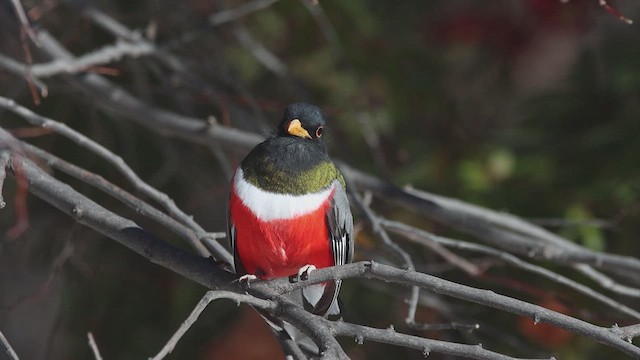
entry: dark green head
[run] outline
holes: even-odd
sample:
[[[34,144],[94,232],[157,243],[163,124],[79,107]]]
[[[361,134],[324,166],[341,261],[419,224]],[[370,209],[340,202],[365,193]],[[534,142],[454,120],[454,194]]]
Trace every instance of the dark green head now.
[[[310,104],[299,102],[290,105],[285,109],[282,120],[278,128],[277,135],[284,137],[296,137],[308,140],[323,142],[322,137],[326,120],[325,116],[319,107]]]
[[[300,194],[315,192],[327,187],[336,179],[342,179],[338,171],[328,155],[324,144],[323,135],[326,119],[319,107],[305,103],[295,103],[288,106],[284,112],[283,117],[275,133],[251,151],[243,161],[241,165],[247,181],[265,190],[279,193]]]

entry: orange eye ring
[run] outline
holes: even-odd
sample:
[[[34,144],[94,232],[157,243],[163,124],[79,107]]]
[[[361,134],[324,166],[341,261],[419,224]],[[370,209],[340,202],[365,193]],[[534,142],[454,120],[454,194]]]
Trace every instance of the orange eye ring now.
[[[322,126],[320,126],[316,129],[315,134],[317,138],[319,138],[323,135],[324,127]]]

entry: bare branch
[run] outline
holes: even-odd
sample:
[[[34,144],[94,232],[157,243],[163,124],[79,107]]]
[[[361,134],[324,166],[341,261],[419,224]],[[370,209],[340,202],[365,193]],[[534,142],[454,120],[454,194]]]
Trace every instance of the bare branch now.
[[[29,44],[26,38],[29,37],[34,43],[39,45],[36,34],[31,26],[20,1],[18,0],[12,0],[12,2],[20,23],[20,37],[23,53],[25,58],[25,62],[30,65],[34,62]],[[47,92],[46,88],[41,88],[41,92],[39,93],[31,72],[30,66],[24,67],[24,75],[32,95],[32,98],[35,104],[40,104],[40,96],[47,97]]]
[[[125,41],[118,41],[113,45],[109,45],[83,55],[73,59],[58,59],[47,63],[35,64],[31,66],[30,70],[32,75],[40,78],[54,76],[62,73],[67,74],[71,74],[79,72],[84,72],[94,67],[117,61],[124,57],[138,57],[151,54],[155,49],[146,42],[139,42],[133,43]]]
[[[615,8],[610,5],[609,5],[607,0],[598,0],[600,6],[604,8],[606,11],[615,16],[621,21],[626,23],[630,25],[633,24],[633,20],[630,19],[623,15]]]
[[[99,349],[95,340],[92,333],[88,331],[87,335],[88,339],[88,343],[92,351],[95,360],[102,360],[102,357],[100,353]]]
[[[640,289],[623,285],[615,281],[611,278],[595,270],[591,267],[583,264],[579,264],[573,267],[577,270],[587,276],[591,279],[595,281],[604,288],[625,296],[640,298]]]
[[[319,2],[312,0],[301,0],[301,1],[307,10],[314,19],[322,32],[323,35],[327,41],[338,55],[340,54],[340,48],[341,48],[339,39],[338,34],[335,28],[328,19],[326,14],[323,8]]]
[[[38,44],[36,35],[28,19],[20,0],[11,0],[13,6],[23,29],[23,30],[35,44]]]
[[[0,150],[0,209],[2,209],[6,206],[6,202],[4,201],[3,192],[4,182],[6,178],[6,169],[9,165],[10,155],[9,151],[5,150]]]
[[[69,78],[72,83],[78,85],[95,99],[101,99],[93,103],[103,109],[123,116],[164,135],[189,140],[199,144],[206,144],[210,141],[215,141],[228,145],[245,149],[249,149],[259,143],[264,137],[243,131],[223,126],[217,123],[213,123],[153,107],[133,96],[124,89],[117,86],[97,74],[88,74],[80,78],[75,77]],[[69,58],[73,56],[45,31],[40,31],[39,37],[45,51],[55,58]]]
[[[394,252],[397,257],[403,261],[403,266],[409,270],[415,270],[415,266],[409,254],[397,244],[391,240],[383,227],[382,227],[378,218],[373,211],[362,199],[360,195],[347,179],[347,187],[352,199],[355,201],[355,205],[363,212],[370,224],[374,233],[381,239],[385,247]],[[411,295],[408,301],[408,307],[407,316],[405,320],[407,324],[412,325],[416,324],[415,316],[419,299],[419,289],[416,285],[411,288]]]
[[[319,269],[312,273],[307,281],[292,284],[285,279],[276,279],[252,284],[252,288],[257,289],[265,286],[274,289],[279,292],[286,293],[303,286],[336,279],[359,278],[371,278],[411,286],[416,286],[437,293],[487,306],[515,314],[532,318],[534,324],[546,323],[563,328],[619,350],[636,357],[640,356],[640,348],[630,344],[609,328],[602,327],[529,303],[487,290],[473,288],[429,275],[404,269],[397,269],[393,267],[372,262],[362,262],[336,267]]]
[[[86,4],[82,4],[82,9],[83,15],[93,20],[96,24],[117,37],[132,42],[145,42],[145,40],[139,32],[129,30],[127,27],[116,21],[110,16],[99,10]],[[153,46],[153,43],[146,43],[147,46]],[[73,5],[77,5],[72,2],[70,3]]]
[[[632,257],[592,251],[509,214],[501,213],[457,200],[413,189],[403,189],[374,177],[363,173],[345,164],[340,163],[341,172],[356,185],[388,200],[427,215],[429,218],[484,240],[499,247],[525,256],[536,257],[561,263],[574,264],[588,264],[608,271],[623,272],[636,274],[640,273],[640,259]]]
[[[68,240],[64,244],[63,248],[53,260],[52,263],[51,269],[45,281],[36,287],[35,290],[21,296],[16,299],[7,305],[6,308],[12,310],[18,306],[23,305],[28,302],[33,302],[39,300],[51,292],[60,277],[61,271],[63,266],[71,257],[74,253],[74,247],[72,242],[70,241],[71,235],[70,235]],[[73,229],[70,233],[73,234]]]
[[[238,304],[243,303],[248,304],[261,309],[274,311],[276,305],[271,301],[257,298],[253,296],[244,294],[240,294],[228,291],[208,291],[201,299],[188,317],[164,346],[158,354],[150,359],[155,360],[163,360],[168,354],[172,352],[178,342],[182,337],[197,320],[200,315],[211,302],[218,299],[228,299],[234,301]]]
[[[120,201],[143,216],[146,216],[162,225],[176,234],[186,239],[201,256],[208,256],[210,251],[215,252],[215,248],[207,249],[199,240],[194,232],[183,224],[166,215],[154,207],[136,197],[108,181],[101,176],[90,172],[65,161],[47,152],[29,144],[23,144],[24,151],[39,157],[47,162],[47,164],[63,172],[99,189]],[[209,243],[205,243],[204,245],[209,245]]]
[[[19,77],[25,76],[25,70],[28,66],[19,62],[13,59],[2,54],[0,54],[0,67],[7,69],[10,72]],[[39,79],[28,74],[27,80],[30,86],[34,86],[40,91],[40,95],[46,97],[48,93],[48,88],[46,84]]]
[[[84,135],[70,128],[65,124],[39,115],[24,107],[17,104],[12,100],[0,96],[0,106],[22,117],[31,124],[48,128],[65,137],[73,141],[80,146],[86,148],[106,161],[120,171],[134,187],[157,202],[165,207],[169,212],[173,216],[194,230],[199,238],[207,236],[207,233],[194,220],[179,209],[168,195],[157,190],[144,181],[126,164],[122,158]],[[228,263],[232,263],[231,256],[228,251],[218,244],[213,255],[217,258]]]
[[[10,360],[19,360],[19,358],[15,351],[13,349],[8,341],[1,331],[0,332],[0,344],[1,344],[3,348],[5,353],[6,353]]]
[[[237,20],[250,14],[254,12],[262,10],[269,7],[275,3],[280,0],[253,0],[235,8],[219,12],[210,16],[209,19],[209,24],[213,26],[217,26],[225,23]]]
[[[452,356],[458,356],[466,358],[479,359],[504,360],[512,360],[516,358],[497,353],[483,348],[481,344],[475,345],[458,344],[449,342],[423,338],[396,332],[392,326],[386,329],[378,329],[351,324],[342,321],[328,322],[338,336],[345,336],[354,338],[357,343],[362,344],[365,340],[402,346],[420,351],[425,358],[432,353],[440,353]]]
[[[402,223],[383,219],[380,223],[391,231],[402,234],[413,241],[423,244],[424,240],[436,242],[445,246],[463,250],[468,250],[497,257],[514,266],[535,274],[539,275],[570,288],[602,303],[620,312],[631,316],[640,320],[640,313],[606,296],[601,294],[586,286],[559,274],[539,266],[528,263],[509,253],[481,245],[434,235],[423,230],[412,227]]]
[[[296,341],[289,336],[286,332],[282,331],[277,332],[274,330],[284,352],[286,360],[307,360],[309,356],[307,356],[296,342]]]
[[[632,325],[623,327],[619,327],[615,325],[612,329],[612,331],[622,338],[630,343],[631,343],[633,338],[640,336],[640,324],[636,324]]]
[[[533,224],[544,227],[556,228],[565,227],[580,227],[585,226],[599,228],[614,228],[615,224],[611,221],[602,219],[594,219],[578,220],[574,219],[552,218],[527,218],[527,220]]]
[[[271,71],[279,77],[284,78],[290,76],[288,66],[277,57],[261,43],[253,37],[247,29],[241,26],[236,26],[234,29],[234,33],[240,44],[248,51],[265,67],[270,71]]]
[[[2,161],[0,165],[2,168],[0,188],[0,200],[3,208],[6,204],[2,197],[1,192],[6,176],[6,171],[8,164],[12,167],[15,178],[14,208],[16,220],[14,225],[4,235],[10,240],[16,239],[26,231],[29,225],[29,219],[27,202],[28,188],[28,182],[23,170],[21,162],[15,160],[20,158],[24,155],[17,140],[11,135],[0,128],[4,134],[0,138],[0,157]],[[5,157],[9,156],[8,161]]]
[[[173,76],[175,76],[183,83],[198,90],[203,94],[213,97],[218,103],[224,102],[218,91],[213,86],[196,75],[192,70],[182,59],[170,52],[170,48],[176,43],[182,41],[171,41],[161,46],[157,46],[153,43],[148,41],[137,31],[131,30],[107,14],[98,9],[88,6],[85,3],[81,8],[84,15],[108,32],[117,37],[133,42],[138,43],[142,42],[146,45],[155,49],[152,53],[155,59],[174,72]],[[244,98],[257,116],[256,117],[263,120],[264,116],[260,107],[254,99],[252,94],[244,88],[240,82],[234,81],[230,81],[226,84],[233,88]],[[222,152],[218,144],[207,142],[207,144],[220,163],[222,170],[226,172],[228,166],[226,156]],[[210,114],[207,121],[215,126],[217,122]],[[268,130],[261,122],[261,130]],[[190,37],[187,35],[183,35],[179,38]],[[77,5],[74,1],[72,4]]]
[[[159,264],[212,289],[225,287],[235,279],[234,275],[216,267],[208,259],[185,252],[159,239],[152,234],[144,230],[132,221],[111,212],[77,192],[69,186],[59,181],[40,169],[28,159],[23,157],[13,159],[14,163],[20,160],[25,175],[29,181],[29,191],[73,218],[78,222],[120,243],[154,263]],[[7,141],[10,136],[4,129],[0,128],[0,141]]]

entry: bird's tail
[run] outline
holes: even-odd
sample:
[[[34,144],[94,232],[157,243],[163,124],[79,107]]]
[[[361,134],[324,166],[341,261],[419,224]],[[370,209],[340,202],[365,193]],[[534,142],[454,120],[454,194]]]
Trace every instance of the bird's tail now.
[[[300,290],[293,291],[287,295],[288,299],[303,306],[306,310],[317,315],[324,316],[331,320],[337,320],[341,318],[341,302],[337,296],[340,285],[340,281],[311,285]],[[297,343],[300,348],[307,354],[318,355],[319,349],[312,339],[294,326],[284,321],[272,317],[267,314],[259,312],[265,320],[278,335],[289,338]]]

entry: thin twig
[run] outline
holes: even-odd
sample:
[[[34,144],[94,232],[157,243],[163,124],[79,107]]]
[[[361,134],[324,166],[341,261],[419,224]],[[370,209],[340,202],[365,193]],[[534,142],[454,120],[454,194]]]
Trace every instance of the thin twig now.
[[[3,192],[4,183],[6,178],[6,169],[9,165],[10,159],[10,152],[7,150],[1,150],[0,153],[0,209],[2,209],[6,206],[6,202],[4,201]]]
[[[527,218],[528,221],[538,226],[559,228],[564,227],[584,227],[607,228],[612,228],[616,226],[612,221],[600,219],[591,219],[581,220],[558,218]]]
[[[21,296],[5,306],[10,311],[20,305],[24,305],[28,302],[33,302],[41,299],[51,292],[60,276],[62,268],[64,265],[71,257],[74,253],[74,247],[72,242],[70,241],[74,233],[74,230],[81,225],[76,224],[71,230],[68,238],[65,242],[64,246],[52,261],[52,265],[46,280],[35,288],[35,290]]]
[[[205,246],[201,243],[194,232],[183,224],[168,216],[152,206],[129,193],[112,183],[108,181],[101,176],[88,171],[55,156],[43,150],[29,144],[23,144],[23,149],[27,152],[43,159],[48,165],[99,189],[120,201],[141,215],[149,218],[157,222],[181,237],[188,241],[201,256],[208,256],[209,252]],[[206,242],[204,245],[210,245]]]
[[[621,21],[626,23],[630,25],[633,24],[633,20],[630,19],[623,15],[615,8],[608,4],[608,1],[604,0],[598,0],[600,6],[604,8],[606,11],[615,16]]]
[[[289,334],[284,331],[277,331],[274,329],[272,329],[276,336],[280,344],[282,349],[285,354],[285,360],[306,360],[309,359],[300,347],[295,340],[290,337]]]
[[[399,258],[403,261],[403,266],[409,270],[415,270],[415,266],[409,254],[391,239],[380,223],[379,219],[373,211],[362,199],[360,195],[350,183],[348,178],[346,178],[349,193],[357,206],[366,217],[371,226],[373,231],[382,241],[385,247],[389,249]],[[415,316],[420,295],[420,289],[414,285],[411,289],[411,295],[407,301],[408,305],[407,316],[405,320],[407,324],[412,325],[416,323]]]
[[[37,37],[28,19],[20,0],[11,0],[13,6],[15,10],[19,20],[25,32],[34,43],[38,45]]]
[[[10,360],[19,360],[19,358],[15,351],[13,349],[8,341],[1,331],[0,332],[0,344],[1,344],[3,348],[5,353],[6,353]]]
[[[234,27],[234,33],[236,38],[243,47],[252,54],[254,58],[270,71],[281,78],[286,78],[290,77],[290,71],[286,64],[276,56],[266,47],[260,42],[252,36],[250,32],[244,27],[239,25]]]
[[[145,41],[140,32],[130,30],[107,14],[94,7],[88,6],[90,4],[82,4],[81,8],[83,15],[93,20],[94,22],[105,30],[113,34],[117,37],[132,42],[141,42]],[[150,43],[146,43],[145,46],[154,46]],[[73,5],[78,5],[70,1],[69,2]]]
[[[135,58],[151,54],[155,49],[146,42],[139,42],[133,43],[125,41],[117,41],[115,44],[106,46],[73,59],[58,59],[47,63],[33,64],[30,69],[32,75],[41,78],[48,77],[60,74],[70,74],[87,71],[94,67],[111,63],[119,60],[125,57],[130,57]]]
[[[95,360],[102,360],[102,357],[100,353],[99,349],[92,333],[88,332],[87,334],[89,347],[91,348]]]
[[[208,291],[201,299],[184,322],[180,326],[176,332],[171,337],[156,356],[150,359],[153,360],[162,360],[173,351],[178,342],[197,320],[200,315],[211,302],[218,299],[228,299],[234,301],[239,305],[242,303],[248,304],[261,309],[267,309],[272,310],[276,307],[272,301],[260,299],[250,295],[240,294],[228,291]]]
[[[339,57],[341,54],[341,48],[338,33],[327,17],[327,16],[323,8],[319,2],[311,0],[301,0],[301,1],[309,13],[313,18],[320,29],[323,35],[334,51],[336,56]]]
[[[384,174],[390,174],[391,172],[386,160],[385,155],[382,149],[380,136],[373,125],[373,120],[368,112],[363,112],[356,114],[355,118],[358,122],[360,131],[364,139],[370,150],[374,163],[379,171]]]
[[[604,288],[619,294],[631,297],[640,298],[640,289],[628,286],[623,285],[617,282],[610,277],[603,274],[595,270],[590,266],[582,264],[577,264],[574,268],[594,281]]]
[[[28,65],[19,62],[7,56],[0,54],[0,67],[5,69],[19,77],[23,77],[25,73],[25,69]],[[34,86],[40,91],[40,95],[44,97],[48,96],[48,88],[46,84],[41,80],[31,75],[27,80],[33,83],[28,86]]]
[[[47,95],[46,88],[40,93],[38,93],[31,71],[30,66],[33,62],[30,46],[26,38],[29,37],[34,43],[39,45],[35,32],[31,26],[20,1],[18,0],[12,0],[12,3],[18,17],[20,24],[20,38],[25,59],[27,66],[24,67],[24,75],[32,95],[33,100],[36,105],[40,104],[40,95],[45,96]]]
[[[269,7],[275,3],[280,0],[252,0],[254,1],[247,2],[242,5],[232,9],[222,11],[212,15],[209,17],[208,21],[211,26],[218,26],[225,23],[237,20],[250,14],[264,9]]]
[[[26,231],[29,225],[29,214],[27,202],[28,186],[28,182],[24,174],[21,163],[22,162],[14,160],[23,156],[22,150],[17,146],[17,142],[8,144],[11,149],[11,155],[13,159],[11,162],[11,166],[15,176],[15,181],[16,187],[14,197],[14,205],[16,220],[15,224],[6,232],[7,238],[11,240],[17,239],[20,236]]]

